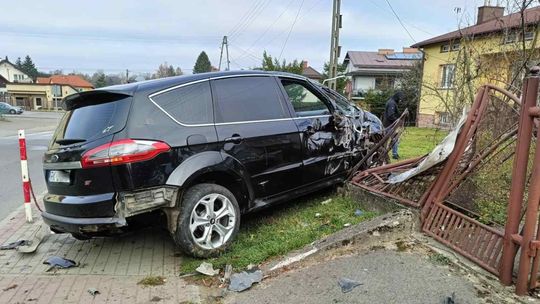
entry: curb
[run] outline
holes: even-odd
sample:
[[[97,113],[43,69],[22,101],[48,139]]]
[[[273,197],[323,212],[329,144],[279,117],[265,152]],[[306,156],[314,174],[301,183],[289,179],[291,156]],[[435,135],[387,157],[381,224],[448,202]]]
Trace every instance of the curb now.
[[[278,272],[285,267],[289,267],[311,256],[336,248],[368,240],[369,238],[376,237],[378,238],[383,235],[394,234],[400,232],[410,235],[418,226],[418,216],[413,212],[409,210],[401,210],[391,213],[384,214],[365,222],[346,228],[313,243],[299,250],[292,252],[279,260],[270,262],[260,267],[265,276],[270,276]]]

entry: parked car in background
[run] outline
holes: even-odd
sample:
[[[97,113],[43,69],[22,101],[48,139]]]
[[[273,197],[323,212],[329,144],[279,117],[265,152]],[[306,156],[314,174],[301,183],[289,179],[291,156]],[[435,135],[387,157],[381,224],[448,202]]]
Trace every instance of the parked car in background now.
[[[112,235],[126,231],[137,223],[153,224],[152,214],[169,231],[180,248],[190,255],[201,257],[213,256],[225,250],[237,234],[242,214],[288,201],[296,197],[343,182],[356,161],[361,158],[366,148],[363,142],[370,128],[382,130],[382,126],[364,111],[350,104],[334,91],[328,91],[304,77],[285,73],[254,71],[239,71],[188,75],[102,88],[68,96],[64,101],[65,113],[42,160],[48,192],[44,197],[45,210],[41,215],[54,232],[70,233],[77,238]]]
[[[23,109],[21,107],[9,105],[9,104],[4,102],[0,102],[0,114],[21,114],[23,113]]]

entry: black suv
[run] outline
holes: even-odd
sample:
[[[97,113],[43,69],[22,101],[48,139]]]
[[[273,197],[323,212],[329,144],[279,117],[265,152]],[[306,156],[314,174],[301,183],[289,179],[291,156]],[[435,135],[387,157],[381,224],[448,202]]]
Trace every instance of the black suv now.
[[[48,191],[44,198],[45,211],[41,215],[53,231],[70,233],[78,239],[122,233],[146,217],[145,225],[150,224],[149,215],[158,214],[178,245],[188,254],[201,257],[214,255],[226,249],[238,232],[241,214],[343,182],[354,162],[360,158],[382,131],[381,123],[376,117],[354,106],[336,92],[297,75],[256,71],[208,73],[168,78],[103,88],[66,97],[63,104],[66,112],[54,134],[43,162]]]

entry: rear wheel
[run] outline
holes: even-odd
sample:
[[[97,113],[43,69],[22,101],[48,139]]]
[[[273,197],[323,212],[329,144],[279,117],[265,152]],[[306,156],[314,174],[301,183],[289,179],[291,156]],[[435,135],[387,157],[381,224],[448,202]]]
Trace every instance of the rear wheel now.
[[[237,201],[233,194],[227,189],[219,185],[205,183],[196,185],[190,188],[184,193],[180,209],[175,237],[175,241],[184,252],[195,257],[206,257],[215,256],[225,251],[232,242],[238,232],[240,221],[240,214]]]

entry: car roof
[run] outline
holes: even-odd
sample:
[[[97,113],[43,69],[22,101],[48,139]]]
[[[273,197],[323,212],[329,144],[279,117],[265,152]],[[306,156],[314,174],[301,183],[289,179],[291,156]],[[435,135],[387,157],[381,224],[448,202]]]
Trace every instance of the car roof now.
[[[95,90],[103,90],[116,93],[131,95],[138,91],[158,91],[167,88],[187,83],[208,79],[226,77],[242,76],[251,75],[255,76],[259,75],[270,76],[277,76],[301,79],[304,80],[309,80],[305,77],[297,74],[275,71],[247,70],[243,70],[239,71],[226,71],[202,73],[178,76],[149,80],[133,83],[103,87]]]

